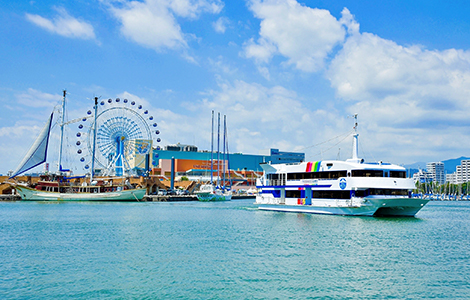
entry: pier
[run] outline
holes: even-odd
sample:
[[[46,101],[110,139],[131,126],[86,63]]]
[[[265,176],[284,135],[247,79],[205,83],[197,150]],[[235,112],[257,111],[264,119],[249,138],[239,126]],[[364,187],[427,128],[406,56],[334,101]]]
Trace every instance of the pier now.
[[[142,201],[155,202],[169,202],[188,201],[198,201],[197,196],[193,195],[146,195],[142,200]]]
[[[20,201],[21,199],[22,198],[18,195],[4,194],[0,194],[0,201]]]
[[[165,195],[167,196],[159,195],[145,195],[141,202],[173,202],[194,201],[198,201],[197,196],[195,195]],[[4,195],[0,194],[0,201],[21,201],[21,197],[18,195]],[[232,196],[232,200],[252,199],[254,200],[256,196]]]
[[[189,201],[198,201],[197,196],[195,195],[180,195],[182,196],[174,195],[169,195],[165,196],[159,195],[145,195],[142,201],[155,202],[168,202]],[[255,196],[247,195],[237,196],[233,195],[235,196],[232,196],[232,200],[236,200],[251,199],[255,200]]]

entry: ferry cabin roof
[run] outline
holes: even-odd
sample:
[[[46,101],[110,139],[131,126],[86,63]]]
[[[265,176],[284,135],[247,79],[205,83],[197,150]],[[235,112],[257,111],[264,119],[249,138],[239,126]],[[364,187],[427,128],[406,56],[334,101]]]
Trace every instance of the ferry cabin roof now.
[[[319,161],[317,162],[307,162],[295,164],[289,164],[275,165],[263,164],[262,166],[265,171],[265,181],[260,181],[261,186],[279,188],[300,188],[325,189],[341,190],[377,188],[402,189],[414,189],[414,182],[406,178],[406,169],[402,166],[380,163],[382,164],[335,161]],[[342,187],[339,178],[347,178],[347,185]]]
[[[400,166],[388,163],[362,163],[343,161],[326,160],[326,161],[305,162],[289,164],[278,164],[274,165],[266,163],[260,165],[266,173],[304,173],[317,172],[340,171],[356,171],[356,177],[361,169],[364,176],[359,177],[383,177],[379,176],[372,171],[382,171],[383,174],[390,175],[389,172],[400,172],[398,178],[402,178],[406,177],[406,169]],[[345,176],[348,176],[347,172]]]

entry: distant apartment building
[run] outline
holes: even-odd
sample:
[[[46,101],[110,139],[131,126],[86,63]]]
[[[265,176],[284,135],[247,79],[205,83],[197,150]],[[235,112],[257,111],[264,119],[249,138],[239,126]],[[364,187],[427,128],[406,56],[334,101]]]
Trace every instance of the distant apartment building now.
[[[420,183],[428,183],[432,181],[433,181],[433,176],[431,173],[424,170],[419,170],[418,172],[413,174],[413,179],[415,183],[419,182]]]
[[[455,171],[454,173],[448,174],[446,174],[446,182],[449,183],[453,184],[457,184],[457,174]]]
[[[446,181],[446,176],[445,172],[444,163],[440,162],[429,162],[431,163],[427,163],[426,170],[427,168],[427,172],[431,174],[432,181],[440,184],[444,184]]]
[[[460,184],[465,183],[470,181],[470,160],[462,160],[460,165],[456,167],[456,171],[452,174],[448,174],[446,178],[448,183],[456,184]]]

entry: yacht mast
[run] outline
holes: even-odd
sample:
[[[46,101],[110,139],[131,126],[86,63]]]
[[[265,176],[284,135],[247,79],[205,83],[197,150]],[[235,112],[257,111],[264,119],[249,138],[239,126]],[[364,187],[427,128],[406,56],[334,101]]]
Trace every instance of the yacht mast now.
[[[90,185],[93,180],[94,174],[95,152],[96,154],[96,142],[97,120],[98,99],[98,98],[99,97],[95,97],[94,100],[95,100],[94,113],[93,135],[92,155],[91,168],[91,170]]]
[[[211,132],[211,178],[210,176],[211,180],[210,182],[212,186],[213,184],[213,137],[214,119],[214,112],[212,109],[212,115]]]
[[[226,115],[224,115],[224,126],[223,131],[224,129],[223,138],[223,165],[222,169],[223,175],[223,191],[225,191],[225,168],[226,150]]]
[[[217,146],[217,187],[219,187],[220,181],[220,112],[218,112],[218,129]]]
[[[66,94],[66,90],[63,90],[62,110],[62,113],[60,127],[61,131],[60,140],[59,157],[58,164],[58,172],[60,176],[62,173],[62,164],[61,166],[62,161],[63,143],[64,134],[65,116],[65,108]]]

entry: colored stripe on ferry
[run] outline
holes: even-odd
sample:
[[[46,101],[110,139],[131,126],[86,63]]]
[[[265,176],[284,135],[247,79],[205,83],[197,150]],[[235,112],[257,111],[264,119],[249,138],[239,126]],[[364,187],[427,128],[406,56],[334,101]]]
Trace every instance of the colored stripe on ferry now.
[[[321,161],[317,161],[316,163],[315,161],[314,172],[319,172],[321,164]]]
[[[318,172],[320,171],[321,161],[318,161],[314,163],[312,162],[308,162],[306,168],[306,172]]]
[[[308,162],[306,168],[306,172],[311,172],[312,170],[312,162]]]

